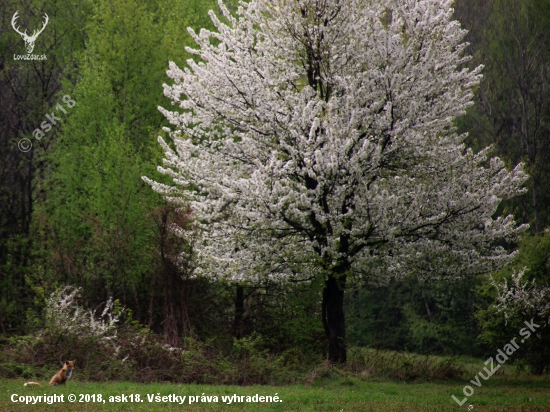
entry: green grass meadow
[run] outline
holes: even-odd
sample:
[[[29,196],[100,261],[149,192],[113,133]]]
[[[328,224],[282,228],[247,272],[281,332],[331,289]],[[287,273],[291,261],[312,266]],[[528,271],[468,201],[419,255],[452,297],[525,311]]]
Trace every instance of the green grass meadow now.
[[[311,385],[265,386],[237,386],[179,385],[166,383],[142,384],[123,382],[102,383],[71,381],[64,387],[49,387],[45,381],[41,387],[25,387],[22,380],[0,380],[0,411],[46,411],[57,410],[76,411],[151,411],[155,410],[228,411],[408,411],[449,411],[468,410],[467,406],[472,404],[475,411],[550,411],[550,378],[496,376],[483,383],[482,388],[475,388],[474,394],[460,407],[452,400],[451,394],[462,400],[462,389],[469,381],[457,381],[441,383],[410,383],[390,381],[364,381],[357,379],[338,379],[315,382]],[[13,394],[18,396],[64,395],[64,403],[27,405],[23,403],[10,401]],[[279,396],[281,402],[234,402],[230,404],[222,402],[222,396],[234,396]],[[161,397],[170,395],[187,396],[183,404],[161,400],[149,402],[147,394]],[[79,398],[85,399],[86,395],[102,395],[101,402],[79,402]],[[201,402],[199,398],[203,396],[218,396],[218,402]],[[108,398],[127,395],[127,402],[116,402],[116,398]],[[128,395],[140,395],[140,402],[132,402]],[[76,395],[76,402],[70,404],[66,398],[71,394]],[[197,401],[189,404],[189,396],[195,396]]]

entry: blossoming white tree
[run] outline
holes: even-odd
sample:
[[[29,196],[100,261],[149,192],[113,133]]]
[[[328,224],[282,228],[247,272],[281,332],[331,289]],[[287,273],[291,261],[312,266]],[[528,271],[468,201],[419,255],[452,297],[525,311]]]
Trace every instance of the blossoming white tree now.
[[[480,274],[503,266],[513,257],[501,245],[515,238],[525,227],[517,227],[512,216],[493,217],[500,201],[519,194],[526,177],[520,165],[510,172],[498,158],[489,159],[489,148],[475,154],[463,145],[464,135],[457,135],[452,121],[471,104],[472,90],[479,82],[481,68],[470,70],[461,67],[469,58],[463,56],[465,31],[452,18],[452,0],[253,0],[240,6],[234,17],[220,2],[223,20],[210,13],[218,32],[192,32],[200,59],[182,70],[171,62],[168,74],[174,85],[165,85],[165,93],[181,110],[160,109],[175,127],[171,133],[174,149],[159,137],[165,152],[165,167],[158,170],[174,178],[174,187],[143,178],[172,202],[190,202],[204,233],[199,248],[202,271],[237,281],[254,281],[266,276],[282,279],[315,277],[324,281],[322,319],[329,342],[329,360],[340,363],[346,360],[343,302],[346,283],[358,276],[380,281],[413,273],[422,276],[459,276]]]

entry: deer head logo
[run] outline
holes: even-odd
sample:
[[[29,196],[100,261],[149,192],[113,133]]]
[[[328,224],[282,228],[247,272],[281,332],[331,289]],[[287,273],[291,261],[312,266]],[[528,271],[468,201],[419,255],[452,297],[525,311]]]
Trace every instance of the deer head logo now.
[[[21,32],[16,25],[16,21],[18,17],[18,11],[16,11],[12,19],[12,26],[15,31],[20,35],[25,42],[25,46],[27,50],[28,54],[32,53],[37,38],[45,28],[48,23],[49,19],[48,15],[44,13],[45,19],[44,24],[40,30],[35,30],[31,36],[27,35],[27,31],[25,28],[25,32]]]

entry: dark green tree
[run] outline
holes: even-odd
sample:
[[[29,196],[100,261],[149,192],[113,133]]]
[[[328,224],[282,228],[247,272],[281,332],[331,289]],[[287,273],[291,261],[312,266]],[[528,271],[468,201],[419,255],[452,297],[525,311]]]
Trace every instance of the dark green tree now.
[[[75,56],[84,48],[85,35],[82,29],[89,15],[90,6],[89,2],[71,1],[22,1],[2,0],[0,4],[1,13],[0,20],[0,176],[0,332],[13,332],[25,323],[25,309],[33,304],[33,295],[26,279],[33,269],[32,252],[42,247],[33,237],[32,223],[36,204],[46,197],[41,182],[51,167],[44,157],[60,129],[59,124],[54,125],[38,140],[33,132],[38,129],[59,102],[62,80],[75,82],[77,63]],[[44,60],[21,60],[13,56],[26,55],[25,42],[12,26],[12,19],[19,31],[31,33],[43,27],[35,42],[33,54],[46,56]],[[48,24],[44,27],[46,13],[49,17]]]
[[[499,156],[507,159],[510,165],[523,161],[531,177],[527,185],[529,193],[507,204],[518,209],[518,213],[524,222],[530,222],[533,232],[538,233],[549,225],[550,213],[550,97],[549,88],[550,80],[550,0],[496,0],[482,2],[458,1],[457,15],[471,31],[470,36],[470,48],[474,56],[473,64],[485,63],[484,78],[478,90],[476,105],[469,111],[469,115],[460,121],[463,130],[469,130],[471,141],[475,146],[495,145]]]

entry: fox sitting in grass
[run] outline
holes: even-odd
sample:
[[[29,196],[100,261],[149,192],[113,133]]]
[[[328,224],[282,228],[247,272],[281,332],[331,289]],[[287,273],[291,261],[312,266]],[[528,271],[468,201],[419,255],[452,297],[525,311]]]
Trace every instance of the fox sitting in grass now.
[[[50,385],[55,385],[66,384],[67,379],[70,379],[72,375],[74,368],[74,361],[66,361],[60,371],[59,371],[54,375],[50,381]]]
[[[63,367],[52,377],[50,381],[50,385],[57,386],[57,385],[66,384],[66,381],[71,378],[74,368],[74,361],[67,361],[63,363]],[[41,386],[41,384],[37,382],[31,382],[33,381],[24,383],[25,386]]]

